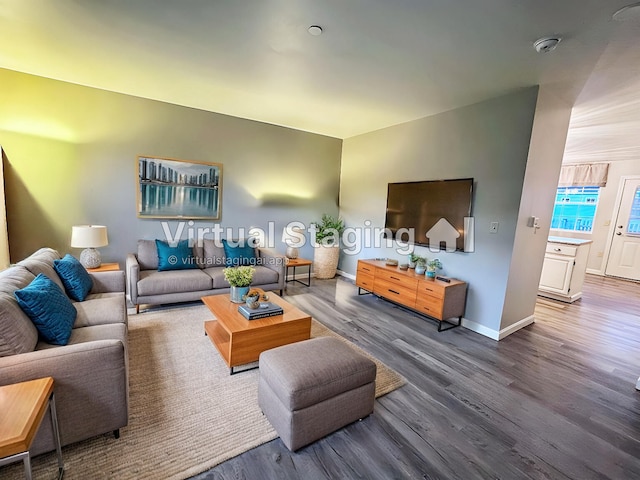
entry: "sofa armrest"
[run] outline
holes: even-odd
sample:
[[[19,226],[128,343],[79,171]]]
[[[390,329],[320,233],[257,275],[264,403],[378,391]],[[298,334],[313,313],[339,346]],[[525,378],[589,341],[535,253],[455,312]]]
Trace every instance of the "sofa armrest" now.
[[[121,292],[125,292],[125,276],[123,271],[106,271],[104,272],[89,272],[90,275],[93,281],[93,286],[90,293],[98,293]]]
[[[132,304],[137,305],[137,285],[139,278],[140,267],[136,257],[134,254],[128,254],[126,258],[125,268],[126,278],[126,294]]]
[[[119,429],[127,424],[129,407],[128,366],[126,348],[122,341],[115,339],[107,339],[46,349],[0,358],[0,386],[49,376],[54,378],[54,389],[56,396],[57,411],[61,440],[64,445]],[[49,421],[43,421],[33,446],[32,453],[37,454],[55,449]]]
[[[283,255],[278,253],[273,250],[265,248],[259,248],[258,250],[260,258],[260,265],[264,266],[278,273],[279,277],[278,283],[281,289],[284,289],[285,269],[287,258]]]

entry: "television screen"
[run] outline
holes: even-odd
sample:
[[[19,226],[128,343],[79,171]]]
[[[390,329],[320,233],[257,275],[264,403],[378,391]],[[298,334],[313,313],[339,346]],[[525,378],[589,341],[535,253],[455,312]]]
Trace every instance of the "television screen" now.
[[[428,246],[434,249],[442,248],[448,251],[464,251],[465,243],[465,218],[470,217],[471,213],[473,186],[473,178],[394,183],[388,183],[388,192],[385,227],[391,232],[392,237],[405,242],[411,238],[402,229],[413,229],[414,244]]]

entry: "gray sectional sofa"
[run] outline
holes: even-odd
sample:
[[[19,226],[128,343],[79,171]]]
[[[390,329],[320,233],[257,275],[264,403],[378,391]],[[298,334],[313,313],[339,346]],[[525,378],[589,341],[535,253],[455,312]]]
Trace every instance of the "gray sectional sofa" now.
[[[31,319],[23,312],[14,295],[15,290],[26,288],[41,272],[66,291],[54,268],[54,261],[61,258],[57,251],[45,247],[24,260],[0,273],[0,385],[6,385],[43,377],[53,377],[61,442],[65,445],[109,432],[116,433],[128,423],[128,401],[127,318],[124,291],[125,284],[124,273],[120,271],[89,273],[93,286],[85,300],[72,303],[77,313],[69,341],[63,346],[49,344],[42,341]],[[32,455],[55,449],[50,420],[44,419],[31,450]]]
[[[224,277],[223,270],[226,265],[225,249],[219,242],[205,238],[201,245],[194,246],[192,250],[194,260],[198,267],[180,270],[158,271],[159,263],[155,240],[139,240],[136,253],[129,254],[126,259],[127,297],[138,313],[141,304],[167,304],[200,300],[204,296],[230,292],[230,286]],[[286,258],[282,255],[275,253],[263,248],[255,248],[256,263],[252,286],[259,287],[266,291],[278,291],[282,295],[285,285],[285,272]]]

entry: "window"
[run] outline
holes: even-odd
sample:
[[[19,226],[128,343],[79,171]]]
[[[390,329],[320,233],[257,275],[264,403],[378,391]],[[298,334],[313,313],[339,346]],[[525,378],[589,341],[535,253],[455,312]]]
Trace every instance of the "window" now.
[[[640,187],[635,191],[630,213],[628,225],[627,229],[627,233],[632,234],[640,234]]]
[[[556,229],[568,231],[578,231],[586,233],[591,233],[599,196],[600,187],[584,186],[586,187],[558,187],[556,197],[551,225],[551,229]]]

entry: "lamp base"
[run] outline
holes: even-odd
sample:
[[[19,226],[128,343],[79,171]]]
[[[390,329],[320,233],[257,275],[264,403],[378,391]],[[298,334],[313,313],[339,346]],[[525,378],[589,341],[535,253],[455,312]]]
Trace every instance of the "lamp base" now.
[[[87,269],[98,268],[101,264],[101,256],[99,252],[94,248],[86,248],[81,252],[79,262]]]
[[[285,256],[290,259],[294,259],[298,258],[299,254],[299,251],[297,247],[293,247],[287,246]]]

